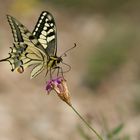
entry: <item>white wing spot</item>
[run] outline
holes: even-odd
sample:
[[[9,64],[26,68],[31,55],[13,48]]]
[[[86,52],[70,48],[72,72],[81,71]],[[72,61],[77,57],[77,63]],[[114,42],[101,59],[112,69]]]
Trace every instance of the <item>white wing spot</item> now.
[[[40,22],[37,26],[38,28],[40,26]]]
[[[47,17],[45,21],[47,22],[48,21]]]
[[[54,34],[53,36],[47,38],[47,42],[49,42],[55,38]]]
[[[43,21],[41,20],[38,22],[41,23]]]
[[[47,27],[42,28],[45,30],[47,30]]]
[[[44,48],[47,48],[47,44],[45,43],[46,44],[42,44]]]
[[[55,30],[51,29],[46,33],[48,34],[54,31]]]
[[[49,25],[52,27],[55,25],[52,23]]]
[[[47,16],[50,21],[51,19],[53,18],[49,15]]]
[[[47,35],[47,32],[43,31],[40,33],[45,36]]]
[[[41,39],[38,39],[41,44],[43,43],[47,43],[46,40],[39,38]]]
[[[41,15],[45,16],[47,13],[45,12]]]
[[[41,40],[42,39],[46,39],[47,38],[43,35],[40,35]]]
[[[38,30],[38,26],[35,30],[36,32]]]
[[[45,26],[49,27],[49,24],[47,23],[45,23]]]
[[[45,17],[43,16],[40,18],[43,19]]]

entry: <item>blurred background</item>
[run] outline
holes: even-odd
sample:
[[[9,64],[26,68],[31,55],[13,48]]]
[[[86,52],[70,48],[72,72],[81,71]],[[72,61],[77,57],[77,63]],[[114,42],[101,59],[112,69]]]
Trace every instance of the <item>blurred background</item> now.
[[[6,14],[12,15],[27,27],[32,32],[39,16],[42,11],[46,10],[52,13],[55,19],[57,25],[58,39],[58,56],[62,54],[63,52],[77,43],[77,48],[73,49],[64,60],[67,64],[71,65],[72,69],[70,72],[65,74],[71,95],[73,105],[89,122],[102,136],[106,140],[140,140],[140,0],[116,0],[88,0],[84,1],[80,0],[58,0],[4,0],[0,0],[0,59],[7,57],[13,42],[13,37],[6,18]],[[0,77],[0,140],[86,140],[96,140],[97,138],[81,121],[72,110],[53,93],[48,96],[45,90],[46,79],[42,73],[37,78],[30,80],[30,69],[28,69],[22,74],[15,72],[11,72],[11,66],[7,63],[0,63],[1,72]]]

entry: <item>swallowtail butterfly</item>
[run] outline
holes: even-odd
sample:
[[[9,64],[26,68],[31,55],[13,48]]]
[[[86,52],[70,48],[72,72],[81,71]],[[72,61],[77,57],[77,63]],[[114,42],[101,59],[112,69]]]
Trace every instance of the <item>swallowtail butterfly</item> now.
[[[11,49],[10,53],[8,58],[0,60],[0,62],[4,61],[8,61],[12,67],[11,71],[17,70],[20,73],[24,72],[24,69],[28,67],[33,66],[33,68],[31,72],[31,78],[34,78],[44,70],[51,71],[51,69],[59,68],[57,66],[61,61],[62,63],[62,56],[58,57],[57,54],[57,42],[56,25],[53,17],[49,12],[45,11],[43,11],[40,16],[34,29],[32,33],[22,24],[12,16],[8,15],[7,16],[8,21],[11,27],[14,39],[13,47],[10,47]]]

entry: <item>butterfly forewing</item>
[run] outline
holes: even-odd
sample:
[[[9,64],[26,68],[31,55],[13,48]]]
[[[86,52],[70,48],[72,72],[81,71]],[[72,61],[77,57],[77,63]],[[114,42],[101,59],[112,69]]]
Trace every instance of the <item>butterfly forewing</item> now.
[[[15,43],[16,42],[22,42],[29,45],[29,46],[33,46],[38,48],[43,51],[44,54],[45,52],[45,51],[41,44],[40,43],[30,32],[26,27],[17,20],[11,16],[9,15],[7,15],[7,18],[9,23],[12,30],[13,35]]]
[[[24,42],[21,32],[18,27],[14,20],[12,20],[12,17],[8,15],[7,14],[7,18],[9,23],[12,30],[13,35],[14,39],[14,42]]]
[[[56,40],[57,42],[56,36],[57,38],[56,31],[56,27],[55,22],[53,17],[49,12],[45,11],[43,11],[40,16],[34,30],[33,29],[33,34],[38,40],[42,45],[44,48],[46,52],[49,56],[56,56],[57,50],[57,44]]]

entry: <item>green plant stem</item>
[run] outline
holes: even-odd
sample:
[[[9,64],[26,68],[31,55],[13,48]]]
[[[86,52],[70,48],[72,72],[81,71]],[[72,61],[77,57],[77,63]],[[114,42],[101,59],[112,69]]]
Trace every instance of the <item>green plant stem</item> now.
[[[89,124],[79,113],[72,105],[69,105],[73,110],[79,117],[87,126],[91,131],[92,129],[92,133],[93,131],[99,139],[99,140],[103,140],[103,138],[98,134],[96,130],[92,128]]]

